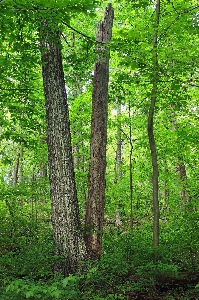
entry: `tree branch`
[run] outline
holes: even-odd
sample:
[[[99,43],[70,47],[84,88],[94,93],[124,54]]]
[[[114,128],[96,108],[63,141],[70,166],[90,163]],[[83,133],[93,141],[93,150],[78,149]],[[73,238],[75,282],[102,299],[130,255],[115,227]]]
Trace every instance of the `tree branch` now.
[[[68,24],[62,21],[63,24],[75,32],[84,37],[88,39],[93,41],[94,44],[95,40],[95,39],[85,34],[80,31],[77,30]]]
[[[170,23],[166,29],[165,29],[164,33],[162,33],[159,37],[160,39],[165,36],[170,27],[175,24],[175,23],[181,16],[190,12],[198,8],[199,8],[199,4],[198,6],[195,6],[195,7],[188,10],[186,10],[182,12],[181,13],[177,12],[175,8],[174,9],[176,13],[178,13],[178,15],[171,23],[171,25]]]

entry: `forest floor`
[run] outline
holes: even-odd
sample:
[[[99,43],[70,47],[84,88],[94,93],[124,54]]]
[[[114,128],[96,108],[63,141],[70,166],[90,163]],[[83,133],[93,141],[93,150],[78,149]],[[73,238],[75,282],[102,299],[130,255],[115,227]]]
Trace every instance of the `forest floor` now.
[[[142,276],[138,279],[136,275],[132,275],[128,278],[127,278],[123,284],[125,291],[129,291],[124,293],[127,300],[153,300],[151,299],[157,300],[161,299],[166,300],[199,300],[199,285],[198,287],[199,279],[199,273],[194,273],[190,274],[190,273],[183,272],[176,277],[164,276],[157,276],[151,280],[151,286],[147,277]],[[136,283],[138,286],[138,291],[136,291]],[[143,289],[141,292],[141,287],[143,283]],[[135,287],[131,290],[132,285]]]
[[[124,282],[125,291],[124,294],[127,300],[161,300],[159,299],[168,300],[199,300],[199,288],[195,288],[199,281],[199,274],[189,274],[184,273],[178,278],[166,277],[160,277],[155,280],[156,283],[154,284],[151,283],[151,286],[148,286],[145,291],[131,291],[130,289],[132,282],[135,286],[137,278],[136,274],[131,276]],[[143,283],[145,278],[143,276]],[[117,300],[122,299],[118,297]],[[128,293],[126,291],[129,289]]]
[[[166,300],[199,300],[199,263],[197,249],[193,251],[189,249],[189,243],[184,239],[183,243],[180,246],[179,239],[175,239],[175,243],[167,243],[157,252],[161,259],[155,264],[151,255],[150,245],[146,242],[148,234],[148,230],[143,230],[143,226],[139,223],[134,232],[129,235],[127,233],[114,236],[111,242],[116,245],[113,248],[113,260],[111,264],[109,264],[109,274],[111,275],[110,267],[113,262],[114,265],[114,254],[115,256],[115,265],[117,265],[120,270],[128,269],[127,273],[120,276],[118,271],[115,271],[120,278],[119,281],[115,280],[117,286],[115,290],[113,286],[114,293],[113,291],[114,296],[118,295],[118,298],[109,298],[118,300],[122,299],[133,300],[157,300],[161,299]],[[119,260],[124,262],[126,259],[126,264],[118,263]],[[122,250],[120,253],[119,249],[119,244]],[[132,269],[129,267],[132,261]],[[143,238],[146,232],[146,239]],[[107,247],[111,247],[109,243]],[[113,272],[117,268],[113,268]],[[140,235],[140,241],[138,238]]]
[[[183,229],[185,223],[184,219],[171,222],[164,222],[162,226],[160,246],[156,249],[152,248],[151,241],[152,224],[151,219],[143,218],[136,223],[131,231],[124,222],[124,228],[116,229],[113,223],[113,228],[107,228],[103,235],[103,248],[101,260],[89,262],[88,271],[64,278],[61,275],[56,277],[52,272],[55,257],[52,255],[53,245],[53,236],[49,229],[44,226],[44,231],[39,226],[40,238],[35,238],[35,231],[32,229],[33,236],[28,240],[22,239],[23,235],[18,235],[11,246],[10,240],[5,233],[4,244],[4,249],[0,248],[0,300],[23,300],[27,299],[34,300],[111,300],[188,300],[199,300],[199,268],[198,227],[193,223],[188,231],[187,226]],[[19,230],[20,234],[24,225]]]

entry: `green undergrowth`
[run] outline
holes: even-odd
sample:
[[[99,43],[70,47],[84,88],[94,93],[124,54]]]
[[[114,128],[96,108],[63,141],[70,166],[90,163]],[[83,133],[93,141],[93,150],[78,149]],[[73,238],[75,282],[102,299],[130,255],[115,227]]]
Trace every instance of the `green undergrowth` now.
[[[193,221],[189,220],[186,222],[188,216],[182,216],[175,220],[169,220],[163,221],[160,239],[160,246],[155,249],[151,246],[152,234],[152,227],[150,222],[145,222],[128,230],[124,228],[111,230],[111,232],[105,231],[103,238],[103,247],[101,260],[93,263],[86,274],[75,274],[63,279],[61,275],[53,276],[52,271],[52,267],[54,262],[53,253],[53,240],[51,230],[46,230],[40,225],[40,230],[35,227],[35,234],[23,235],[20,234],[13,239],[11,244],[5,233],[0,242],[4,242],[1,252],[0,261],[0,300],[22,300],[27,299],[34,300],[39,299],[46,300],[57,299],[64,300],[69,299],[73,300],[80,299],[126,299],[128,295],[149,295],[153,299],[199,299],[199,267],[198,244],[195,232],[199,226],[194,215]],[[21,231],[24,230],[23,226],[28,226],[25,224],[21,227]]]

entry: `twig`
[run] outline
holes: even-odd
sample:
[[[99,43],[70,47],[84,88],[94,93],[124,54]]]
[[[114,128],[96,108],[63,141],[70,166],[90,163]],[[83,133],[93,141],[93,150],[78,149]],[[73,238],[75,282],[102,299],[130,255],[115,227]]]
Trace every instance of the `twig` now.
[[[171,23],[171,25],[170,23],[166,29],[165,29],[164,33],[162,33],[159,37],[160,39],[165,36],[170,27],[175,24],[175,23],[181,16],[194,10],[198,8],[199,8],[199,4],[198,6],[196,6],[188,10],[182,11],[184,12],[178,13],[175,8],[174,7],[175,12],[177,12],[178,14],[178,15]]]
[[[94,39],[91,37],[85,34],[80,31],[77,30],[68,24],[62,21],[62,23],[72,30],[80,35],[81,35],[86,38],[93,41],[94,43]]]

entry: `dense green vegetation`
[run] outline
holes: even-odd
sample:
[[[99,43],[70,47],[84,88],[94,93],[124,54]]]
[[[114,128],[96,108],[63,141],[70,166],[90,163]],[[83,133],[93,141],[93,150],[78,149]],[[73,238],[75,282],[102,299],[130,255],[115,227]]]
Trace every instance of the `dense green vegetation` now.
[[[199,111],[199,60],[198,53],[199,37],[198,18],[199,8],[198,1],[192,0],[160,1],[160,21],[158,31],[158,60],[157,97],[153,124],[156,144],[159,172],[159,199],[160,219],[159,246],[153,247],[153,219],[154,215],[152,198],[153,190],[151,155],[147,133],[147,123],[153,85],[154,69],[153,43],[155,18],[155,1],[146,0],[136,1],[112,1],[115,15],[112,40],[110,46],[110,67],[106,186],[106,201],[102,251],[100,261],[87,261],[87,268],[65,278],[60,274],[53,274],[54,262],[63,258],[54,255],[53,229],[51,223],[51,211],[46,134],[45,105],[42,78],[38,27],[40,17],[44,18],[46,13],[59,24],[61,31],[62,51],[70,118],[74,164],[81,221],[83,227],[88,193],[89,148],[91,125],[91,108],[93,73],[93,67],[96,60],[96,50],[95,35],[98,21],[103,18],[104,10],[108,2],[104,1],[93,3],[89,1],[19,1],[5,0],[0,2],[0,71],[0,138],[0,300],[75,299],[199,299],[199,166],[198,143]]]

